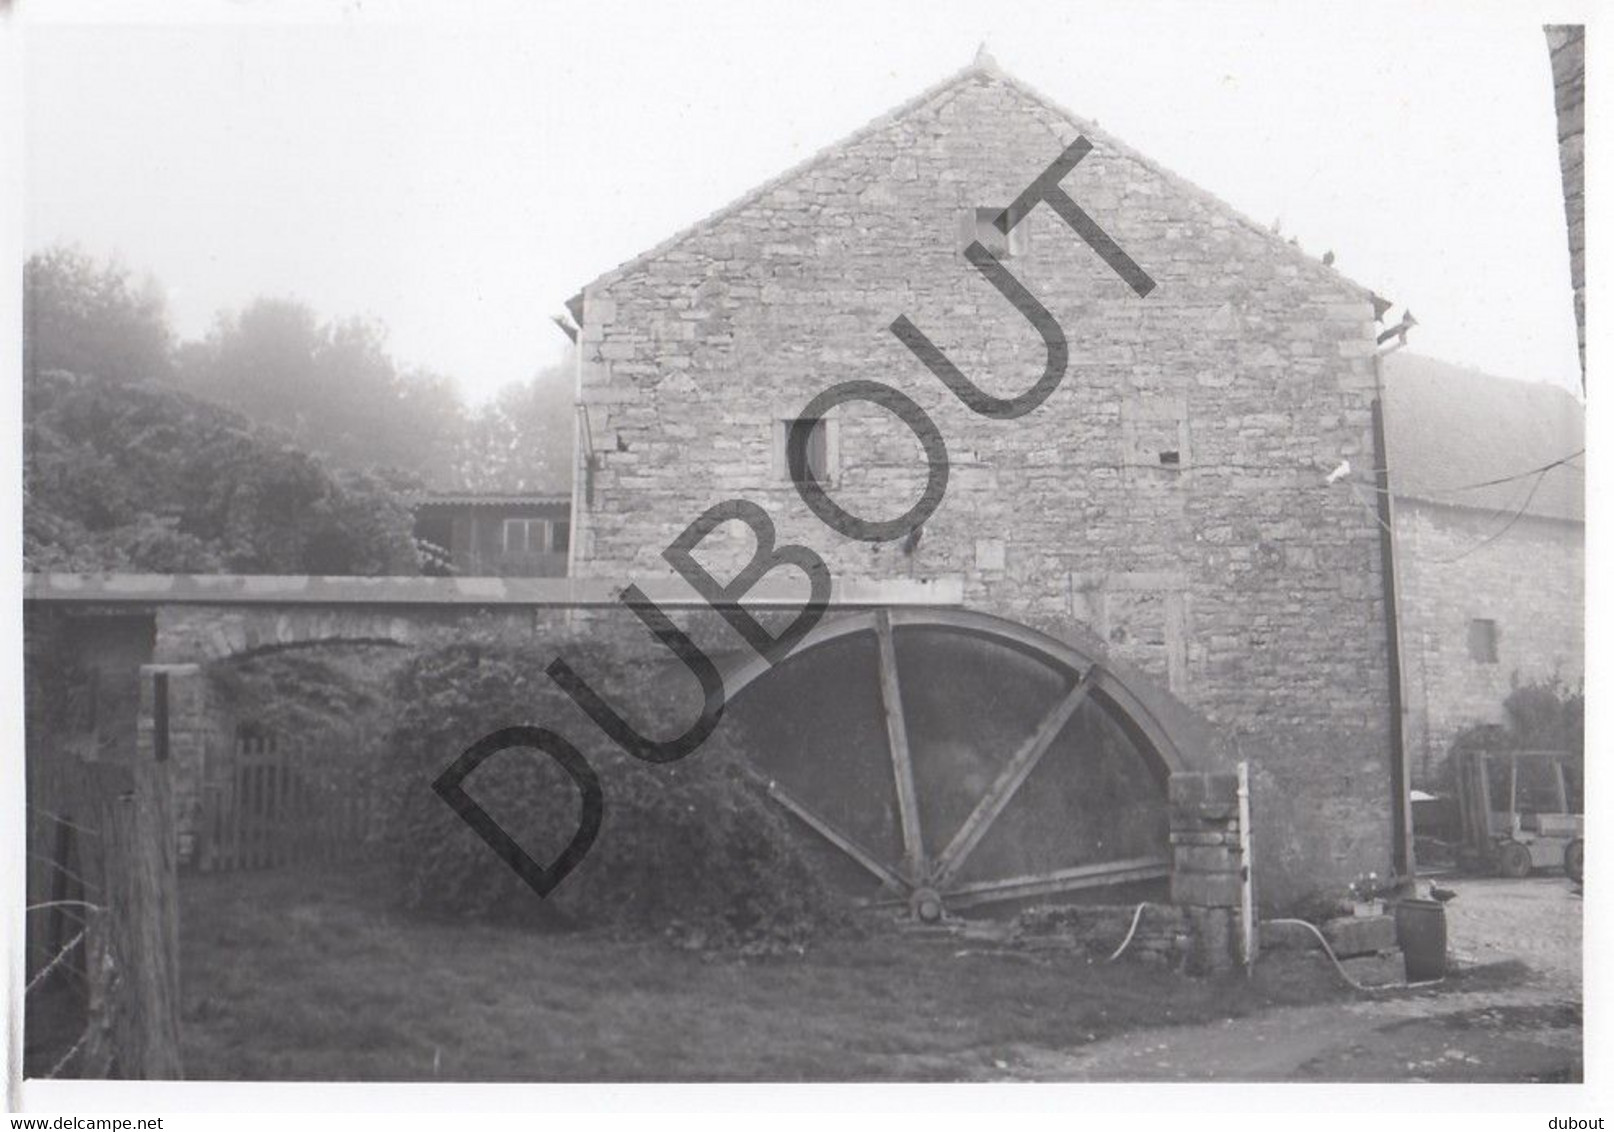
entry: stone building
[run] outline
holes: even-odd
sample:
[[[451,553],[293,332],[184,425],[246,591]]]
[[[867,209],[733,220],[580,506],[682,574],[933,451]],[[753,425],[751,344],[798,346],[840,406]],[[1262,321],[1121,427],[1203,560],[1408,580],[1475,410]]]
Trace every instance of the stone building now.
[[[1451,739],[1468,725],[1505,722],[1503,701],[1517,684],[1556,677],[1574,687],[1584,674],[1584,470],[1584,408],[1572,394],[1556,386],[1494,377],[1400,351],[1383,359],[1401,596],[1400,609],[1406,674],[1408,747],[1414,781],[1439,788]]]
[[[662,578],[672,573],[662,551],[704,510],[725,499],[748,499],[770,515],[781,542],[811,547],[840,582],[929,579],[961,586],[964,607],[1072,643],[1202,727],[1187,759],[1207,771],[1249,760],[1256,778],[1255,858],[1264,901],[1287,899],[1397,864],[1405,790],[1394,718],[1383,526],[1360,480],[1383,463],[1375,441],[1377,303],[1372,293],[1090,123],[1062,110],[985,58],[582,289],[569,305],[580,327],[579,412],[570,573],[579,578]],[[923,408],[945,439],[949,472],[943,502],[918,531],[899,541],[855,541],[824,525],[802,504],[785,450],[791,424],[821,389],[857,378],[889,382]],[[927,461],[910,426],[869,402],[842,403],[813,426],[804,461],[841,507],[861,517],[891,519],[922,495]],[[1006,420],[978,415],[931,373],[889,327],[904,315],[970,380],[997,397],[1013,397],[1033,384],[1049,356],[1035,329],[961,253],[976,239],[1042,304],[1068,340],[1069,362],[1058,389],[1032,413]],[[1004,234],[992,221],[1081,136],[1093,146],[1058,183],[1154,284],[1140,290],[1045,203]],[[752,559],[753,534],[731,521],[699,545],[699,562],[725,580]]]

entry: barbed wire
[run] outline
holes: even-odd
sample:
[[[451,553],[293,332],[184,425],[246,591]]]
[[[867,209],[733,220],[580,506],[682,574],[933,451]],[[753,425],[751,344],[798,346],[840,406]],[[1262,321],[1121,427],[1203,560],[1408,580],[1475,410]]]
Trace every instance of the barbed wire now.
[[[55,869],[71,880],[80,885],[87,891],[97,891],[99,887],[52,857],[28,851],[27,857],[47,865]]]
[[[93,1021],[91,1024],[87,1025],[76,1042],[62,1056],[45,1075],[46,1079],[55,1078],[81,1050],[95,1028]]]
[[[74,906],[85,908],[94,912],[101,912],[106,910],[101,906],[90,902],[79,900],[64,899],[48,901],[28,906],[24,911],[31,912],[54,908],[60,908]]]
[[[25,988],[25,995],[31,992],[45,980],[65,959],[71,952],[83,942],[87,929],[82,929],[70,940],[62,948],[29,982]]]
[[[27,808],[62,825],[90,836],[99,837],[98,831],[75,822],[43,807],[30,803]]]

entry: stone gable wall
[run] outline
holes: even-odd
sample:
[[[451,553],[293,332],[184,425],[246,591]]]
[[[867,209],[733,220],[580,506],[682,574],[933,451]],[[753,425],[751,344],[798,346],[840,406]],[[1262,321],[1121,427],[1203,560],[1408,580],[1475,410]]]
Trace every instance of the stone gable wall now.
[[[1159,284],[1142,299],[1043,204],[1026,221],[1025,252],[1005,263],[1064,327],[1072,358],[1063,386],[1031,415],[997,422],[972,414],[886,329],[904,313],[989,393],[1015,395],[1041,375],[1045,350],[1033,327],[963,259],[976,208],[1005,206],[1078,136],[1073,125],[1003,80],[977,74],[773,186],[755,200],[585,290],[579,383],[588,434],[579,444],[580,463],[573,573],[588,578],[668,575],[661,551],[702,510],[727,498],[751,499],[773,516],[781,542],[801,542],[821,554],[837,577],[960,577],[967,606],[1038,625],[1066,624],[1094,634],[1215,722],[1271,751],[1273,781],[1321,817],[1316,835],[1282,845],[1283,867],[1307,884],[1387,867],[1391,847],[1388,676],[1379,531],[1367,488],[1323,481],[1343,458],[1364,474],[1378,463],[1373,449],[1374,327],[1369,295],[1170,175],[1101,141],[1061,184]],[[856,378],[886,381],[921,403],[946,437],[951,471],[945,499],[914,549],[850,541],[817,521],[786,481],[774,446],[779,425],[830,384]],[[918,499],[927,473],[917,438],[893,416],[869,404],[847,404],[832,416],[833,497],[857,515],[892,519]],[[751,557],[752,536],[737,522],[706,540],[699,557],[724,580]]]

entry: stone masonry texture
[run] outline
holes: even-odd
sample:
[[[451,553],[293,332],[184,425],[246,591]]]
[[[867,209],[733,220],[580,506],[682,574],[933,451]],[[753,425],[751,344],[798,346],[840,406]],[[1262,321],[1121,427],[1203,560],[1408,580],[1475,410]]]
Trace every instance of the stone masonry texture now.
[[[1447,760],[1452,740],[1465,728],[1482,723],[1505,724],[1504,701],[1516,685],[1557,677],[1573,688],[1583,679],[1584,527],[1578,522],[1524,514],[1496,538],[1503,521],[1492,511],[1400,499],[1396,509],[1407,694],[1408,750],[1414,782],[1435,789],[1447,789]],[[1496,661],[1479,661],[1470,652],[1468,634],[1473,619],[1495,622]]]
[[[1378,523],[1345,483],[1324,483],[1340,460],[1375,467],[1371,421],[1376,382],[1371,294],[1096,129],[1072,119],[993,67],[972,68],[667,243],[590,284],[581,295],[580,442],[572,572],[580,577],[636,578],[670,574],[661,552],[701,511],[731,497],[752,500],[773,517],[780,540],[812,547],[838,578],[958,577],[969,608],[1042,627],[1090,634],[1215,725],[1226,742],[1200,753],[1208,770],[1247,757],[1257,784],[1256,861],[1264,900],[1277,901],[1389,866],[1391,847],[1389,675]],[[945,436],[951,472],[945,497],[914,549],[848,540],[816,520],[780,470],[778,432],[821,389],[854,378],[886,381],[922,404]],[[975,232],[975,209],[1006,206],[1080,134],[1095,146],[1061,184],[1159,285],[1142,299],[1044,204],[1032,210],[1010,270],[1052,313],[1070,341],[1070,364],[1061,388],[1033,414],[1006,422],[973,415],[887,329],[904,313],[979,386],[1002,397],[1025,390],[1043,370],[1044,346],[1033,328],[960,254]],[[916,437],[883,408],[853,402],[831,413],[829,491],[842,506],[865,518],[894,518],[920,496],[927,470]],[[724,581],[752,557],[752,535],[736,522],[710,536],[696,557]]]

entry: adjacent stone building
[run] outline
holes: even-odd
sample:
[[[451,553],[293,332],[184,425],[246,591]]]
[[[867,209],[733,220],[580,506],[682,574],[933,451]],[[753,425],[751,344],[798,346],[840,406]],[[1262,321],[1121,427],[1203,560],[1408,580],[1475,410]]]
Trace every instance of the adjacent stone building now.
[[[1505,722],[1503,702],[1517,684],[1557,677],[1573,688],[1584,674],[1584,408],[1573,395],[1557,386],[1494,377],[1401,351],[1383,358],[1401,593],[1402,640],[1406,666],[1408,747],[1414,781],[1441,790],[1446,757],[1454,735],[1473,724]]]
[[[961,584],[966,607],[1037,628],[1124,667],[1207,725],[1209,738],[1188,758],[1207,771],[1250,760],[1257,779],[1255,857],[1265,899],[1281,900],[1392,866],[1404,792],[1395,737],[1382,527],[1364,482],[1383,461],[1375,446],[1375,296],[1093,125],[1066,112],[985,58],[737,201],[585,286],[569,306],[581,327],[577,459],[571,574],[584,579],[667,577],[663,549],[703,510],[730,497],[755,501],[773,518],[780,540],[812,547],[839,579],[943,579]],[[950,471],[943,502],[915,538],[855,542],[819,522],[800,500],[784,455],[787,429],[814,395],[837,382],[869,378],[892,384],[920,404],[944,435]],[[926,461],[913,431],[886,410],[858,401],[833,410],[815,430],[805,458],[837,503],[861,517],[891,519],[925,489]],[[1056,393],[1030,415],[998,421],[973,413],[888,328],[904,314],[974,383],[998,397],[1018,395],[1041,375],[1047,354],[1036,330],[960,253],[978,239],[1053,316],[1069,341],[1069,366]],[[1155,283],[1142,297],[1045,203],[1004,236],[991,221],[1080,136],[1093,146],[1059,184]],[[724,580],[751,560],[752,534],[732,522],[702,543],[698,558]],[[1345,460],[1357,471],[1329,478]]]

